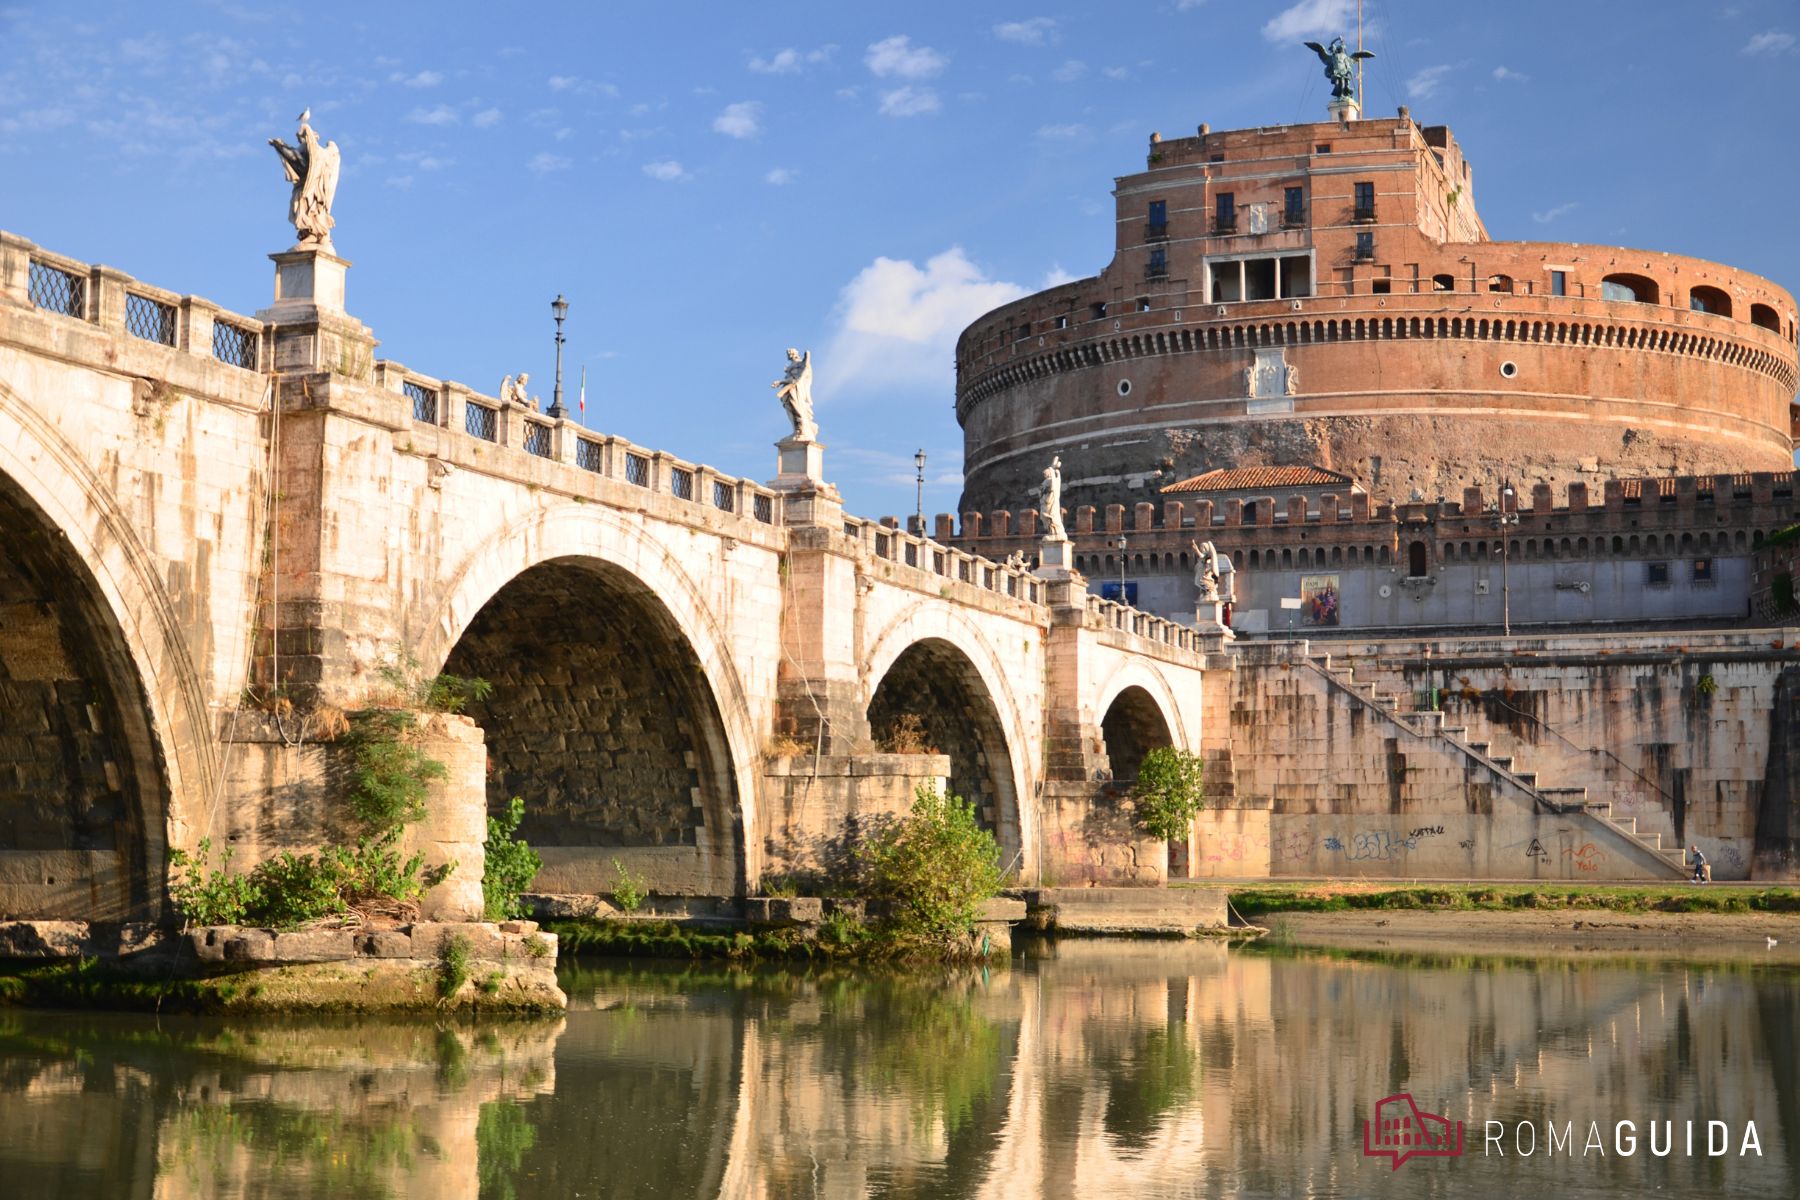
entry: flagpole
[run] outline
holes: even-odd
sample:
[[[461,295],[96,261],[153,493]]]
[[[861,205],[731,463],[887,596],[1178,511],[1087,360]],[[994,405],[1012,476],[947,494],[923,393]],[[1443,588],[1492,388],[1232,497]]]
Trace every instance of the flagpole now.
[[[585,389],[586,367],[584,363],[582,370],[578,402],[579,421],[585,428]]]

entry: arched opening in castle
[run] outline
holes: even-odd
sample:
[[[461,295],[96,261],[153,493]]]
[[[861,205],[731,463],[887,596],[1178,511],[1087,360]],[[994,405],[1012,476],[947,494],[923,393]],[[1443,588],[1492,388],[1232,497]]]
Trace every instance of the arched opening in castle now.
[[[1092,589],[1125,581],[1142,609],[1192,622],[1197,588],[1181,555],[1193,540],[1213,540],[1241,568],[1232,622],[1239,635],[1287,629],[1281,602],[1331,588],[1335,631],[1744,622],[1758,600],[1749,547],[1792,521],[1797,322],[1794,297],[1750,271],[1656,250],[1492,238],[1475,205],[1474,168],[1448,127],[1419,125],[1405,107],[1394,117],[1359,119],[1353,106],[1340,121],[1152,137],[1143,170],[1116,179],[1114,258],[1100,273],[1003,305],[969,325],[957,344],[957,413],[965,438],[964,545],[987,555],[1034,549],[1029,538],[980,534],[1013,528],[1010,514],[1035,507],[1043,464],[1060,454],[1068,529]]]

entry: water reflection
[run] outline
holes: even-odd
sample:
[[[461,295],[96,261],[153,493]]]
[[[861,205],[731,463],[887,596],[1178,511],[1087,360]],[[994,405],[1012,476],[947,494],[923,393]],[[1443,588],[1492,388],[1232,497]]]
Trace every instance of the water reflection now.
[[[627,966],[564,972],[575,1007],[564,1021],[481,1026],[378,1022],[254,1025],[59,1014],[0,1014],[0,1179],[8,1196],[292,1196],[591,1197],[1479,1195],[1530,1188],[1560,1196],[1630,1195],[1649,1190],[1791,1197],[1800,1193],[1800,976],[1790,967],[1585,959],[1419,959],[1233,952],[1205,943],[1073,943],[1035,950],[1006,971],[878,975]],[[1469,1126],[1464,1158],[1390,1164],[1361,1154],[1361,1128],[1379,1098],[1399,1091]],[[1662,1119],[1728,1122],[1732,1155],[1652,1157],[1644,1130]],[[1520,1158],[1511,1137],[1519,1122],[1575,1126],[1576,1152]],[[1483,1121],[1506,1122],[1508,1158],[1483,1153]],[[1638,1122],[1637,1154],[1616,1153],[1613,1123]],[[1754,1119],[1764,1155],[1738,1159],[1740,1131]],[[1606,1154],[1579,1153],[1590,1121],[1605,1130]]]

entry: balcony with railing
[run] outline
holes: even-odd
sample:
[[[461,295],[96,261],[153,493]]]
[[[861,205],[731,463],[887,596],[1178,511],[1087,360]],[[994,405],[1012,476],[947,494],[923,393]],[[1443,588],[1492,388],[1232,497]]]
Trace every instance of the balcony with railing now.
[[[1146,242],[1162,241],[1167,239],[1169,234],[1167,221],[1161,222],[1148,222],[1145,227],[1144,238]]]
[[[1351,218],[1353,224],[1367,224],[1374,223],[1377,218],[1375,205],[1371,204],[1353,206]]]
[[[1211,227],[1212,236],[1228,236],[1237,234],[1239,225],[1237,212],[1235,211],[1219,213],[1214,216]]]

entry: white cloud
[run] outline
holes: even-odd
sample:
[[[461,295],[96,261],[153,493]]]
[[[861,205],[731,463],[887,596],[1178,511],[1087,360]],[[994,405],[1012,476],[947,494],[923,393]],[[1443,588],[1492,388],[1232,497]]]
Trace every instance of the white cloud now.
[[[396,73],[390,76],[390,82],[398,83],[408,88],[427,88],[436,86],[443,81],[443,74],[430,70],[422,70],[412,76]]]
[[[845,391],[935,388],[948,398],[954,386],[953,361],[955,339],[968,324],[983,313],[1026,294],[1026,289],[1014,283],[991,279],[955,245],[920,266],[911,261],[878,257],[843,288],[838,302],[838,327],[828,352],[819,356],[821,374],[829,373],[831,386]]]
[[[1084,61],[1070,59],[1061,64],[1051,72],[1052,78],[1058,82],[1067,83],[1075,82],[1085,76],[1088,68]]]
[[[1548,224],[1579,207],[1579,202],[1567,202],[1543,212],[1535,212],[1531,214],[1534,221],[1541,224]]]
[[[1796,45],[1796,35],[1780,31],[1770,31],[1753,35],[1740,52],[1746,55],[1775,55],[1791,51]]]
[[[428,171],[442,170],[454,165],[454,160],[439,157],[424,151],[407,151],[397,155],[398,160],[409,164],[419,170]]]
[[[415,178],[409,174],[389,177],[384,181],[384,186],[398,190],[410,190]]]
[[[794,181],[798,173],[792,169],[783,167],[776,167],[768,171],[764,177],[765,183],[775,186],[784,186]]]
[[[499,124],[502,118],[502,112],[496,108],[489,108],[476,113],[472,119],[472,124],[478,128],[491,128]]]
[[[574,76],[557,75],[548,78],[547,83],[551,90],[576,94],[600,94],[612,97],[619,96],[619,90],[615,84],[597,82]]]
[[[680,182],[688,180],[691,176],[677,160],[665,160],[645,164],[642,168],[644,174],[653,179],[665,182]]]
[[[712,122],[713,131],[737,139],[753,138],[761,132],[760,117],[763,105],[753,100],[729,104]]]
[[[1058,21],[1049,17],[1034,17],[1019,21],[999,23],[993,26],[993,32],[999,39],[1029,46],[1042,46],[1056,38]]]
[[[786,47],[765,58],[758,55],[752,55],[747,64],[750,71],[766,74],[797,74],[806,66],[827,63],[839,48],[834,44],[829,44],[813,50],[804,52],[796,48]]]
[[[1176,0],[1176,7],[1177,11],[1189,11],[1201,7],[1207,0]]]
[[[1102,70],[1102,73],[1106,78],[1117,81],[1121,81],[1129,79],[1131,74],[1129,69],[1124,67],[1107,67]]]
[[[571,160],[565,157],[547,152],[540,152],[531,159],[527,164],[528,169],[537,174],[543,175],[567,169],[572,165]]]
[[[896,35],[869,45],[865,60],[869,70],[876,76],[884,78],[893,77],[918,80],[930,78],[941,72],[947,64],[947,58],[935,50],[925,46],[913,46],[908,35]]]
[[[1300,0],[1265,23],[1261,31],[1266,41],[1277,42],[1325,38],[1342,34],[1346,29],[1353,28],[1355,20],[1355,0]]]
[[[1053,264],[1050,270],[1046,273],[1039,290],[1045,290],[1075,281],[1078,277],[1068,272],[1059,264]]]
[[[1407,80],[1405,86],[1410,99],[1424,99],[1434,96],[1439,90],[1446,78],[1454,68],[1449,64],[1441,64],[1425,68],[1416,73]]]
[[[408,122],[437,126],[445,126],[457,124],[461,121],[456,111],[447,105],[439,104],[429,109],[416,108],[405,117]]]
[[[1531,79],[1530,75],[1513,70],[1503,65],[1495,67],[1492,73],[1493,78],[1497,81],[1506,82],[1527,82]]]
[[[1075,123],[1073,124],[1047,124],[1039,127],[1036,133],[1037,137],[1044,140],[1069,140],[1081,138],[1087,134],[1087,128],[1084,124]]]
[[[895,117],[905,117],[938,112],[942,107],[940,99],[933,89],[905,86],[882,94],[880,114]]]

